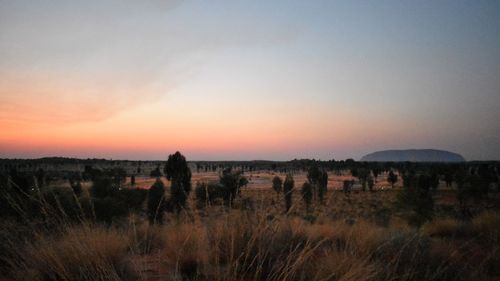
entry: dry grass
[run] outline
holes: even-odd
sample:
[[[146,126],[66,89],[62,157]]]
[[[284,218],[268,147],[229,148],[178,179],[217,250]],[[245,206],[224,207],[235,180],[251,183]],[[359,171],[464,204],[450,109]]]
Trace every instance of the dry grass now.
[[[283,198],[278,198],[270,189],[245,189],[242,197],[253,199],[254,209],[244,209],[243,200],[237,200],[232,211],[220,206],[213,206],[198,210],[192,208],[179,216],[168,214],[164,226],[150,226],[142,214],[133,214],[124,223],[107,226],[92,224],[66,224],[53,231],[27,229],[14,222],[3,222],[0,228],[1,249],[10,254],[1,253],[3,280],[254,280],[286,281],[308,280],[493,280],[499,277],[500,248],[499,243],[500,213],[492,211],[483,213],[468,222],[451,219],[445,211],[439,211],[436,219],[418,230],[410,227],[400,219],[392,206],[398,192],[391,190],[375,192],[353,192],[349,197],[338,191],[329,191],[326,205],[317,205],[307,214],[297,191],[294,196],[294,205],[290,213],[284,214]],[[449,202],[449,194],[443,194],[443,202]],[[192,197],[189,205],[195,206]]]
[[[465,234],[466,229],[467,231],[466,223],[458,221],[459,220],[448,218],[443,218],[441,219],[436,219],[423,226],[422,230],[424,234],[433,237],[453,237],[458,235]]]
[[[484,212],[472,220],[473,231],[483,238],[489,241],[494,244],[498,245],[500,242],[500,214],[495,212]]]
[[[130,270],[127,259],[128,244],[126,235],[115,230],[98,227],[83,227],[79,226],[69,228],[59,235],[36,235],[35,239],[24,246],[18,253],[17,257],[10,261],[12,269],[9,279],[14,280],[133,280],[134,274]]]
[[[173,219],[163,227],[151,226],[135,221],[129,226],[122,230],[100,226],[69,226],[61,233],[35,235],[34,239],[21,246],[15,258],[11,259],[8,280],[489,280],[492,264],[498,257],[498,245],[476,257],[482,260],[473,264],[471,259],[465,259],[465,253],[481,251],[477,243],[470,247],[461,249],[457,246],[447,246],[441,240],[431,241],[427,236],[448,235],[454,232],[459,223],[446,220],[427,225],[421,234],[413,230],[381,227],[360,219],[353,224],[323,219],[321,223],[311,223],[298,217],[282,215],[272,218],[243,211],[234,210],[216,217],[188,219],[184,218]],[[495,237],[498,226],[494,224],[499,217],[495,214],[488,213],[476,218],[470,225],[477,231]]]
[[[422,232],[428,236],[435,237],[469,238],[475,238],[480,241],[484,241],[489,243],[498,244],[500,241],[500,214],[495,212],[486,211],[473,218],[471,221],[461,221],[449,218],[443,218],[437,219],[423,226]]]

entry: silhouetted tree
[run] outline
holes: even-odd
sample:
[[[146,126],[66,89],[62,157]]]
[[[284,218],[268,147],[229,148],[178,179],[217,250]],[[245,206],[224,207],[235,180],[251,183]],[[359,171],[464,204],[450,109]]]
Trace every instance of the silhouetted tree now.
[[[358,177],[358,173],[359,173],[358,169],[354,168],[351,168],[350,170],[351,176],[356,177]],[[347,160],[346,161],[347,163]]]
[[[439,184],[439,176],[436,172],[432,172],[430,176],[428,177],[429,181],[430,188],[435,191],[438,188]]]
[[[87,181],[88,180],[92,180],[92,181],[96,178],[102,175],[102,171],[100,169],[96,169],[94,168],[90,165],[85,165],[83,175],[82,173],[83,180]]]
[[[374,180],[372,176],[369,176],[367,180],[367,183],[369,191],[373,191],[374,185]]]
[[[374,168],[372,168],[373,179],[376,183],[377,181],[377,179],[380,174],[381,170],[380,168],[376,167]]]
[[[234,171],[230,168],[225,168],[222,172],[219,178],[220,183],[222,186],[222,192],[224,201],[228,206],[231,205],[233,201],[240,192],[241,185],[248,183],[248,180],[244,177],[240,171]]]
[[[327,172],[323,170],[320,175],[318,182],[318,191],[319,199],[322,204],[324,204],[324,199],[326,195],[327,191],[328,180],[328,176]]]
[[[105,222],[110,225],[113,219],[113,218],[126,216],[128,212],[124,201],[120,198],[116,196],[107,196],[109,197],[96,198],[92,198],[93,211],[95,215],[95,219],[98,221]]]
[[[447,187],[451,187],[453,182],[453,173],[450,171],[446,171],[446,173],[444,175],[444,180],[446,184]]]
[[[302,193],[302,197],[304,201],[306,208],[307,212],[311,211],[310,210],[311,204],[313,197],[313,186],[308,182],[304,182],[301,192]]]
[[[114,169],[107,169],[103,171],[96,169],[91,169],[90,172],[91,178],[93,183],[91,189],[91,195],[96,198],[101,198],[113,196],[120,190],[122,185],[126,179],[126,174],[124,169],[120,168]]]
[[[316,163],[314,163],[308,170],[307,174],[307,178],[308,182],[312,185],[312,196],[316,201],[317,197],[317,190],[319,186],[319,182],[322,175],[322,171],[321,171]]]
[[[183,189],[181,185],[178,181],[173,181],[171,182],[170,191],[170,202],[169,200],[170,205],[176,213],[179,213],[183,208],[184,210],[186,202],[187,198],[187,194]]]
[[[107,170],[104,172],[111,177],[116,187],[121,188],[122,186],[126,181],[126,177],[127,173],[126,173],[125,169],[121,168],[115,168]]]
[[[118,191],[118,187],[114,184],[114,182],[111,177],[110,177],[106,175],[99,175],[101,176],[96,176],[93,180],[93,182],[90,191],[91,191],[91,195],[96,198],[101,198],[110,197],[114,195]]]
[[[321,171],[318,166],[319,165],[315,164],[311,166],[307,172],[307,181],[312,185],[317,184],[321,175]]]
[[[354,181],[352,180],[344,180],[343,183],[343,191],[345,195],[346,195],[350,194],[352,187],[354,183]]]
[[[403,188],[408,188],[412,186],[412,185],[416,185],[416,177],[413,171],[405,171],[402,176],[403,184]]]
[[[150,192],[146,189],[138,188],[133,188],[127,189],[129,188],[125,189],[122,189],[119,193],[119,198],[125,205],[128,211],[138,211],[142,210],[144,201],[145,201],[148,196],[148,192]]]
[[[278,198],[279,198],[279,193],[281,192],[282,188],[282,181],[280,177],[279,176],[275,176],[273,179],[272,183],[272,187],[273,189],[276,193]]]
[[[133,187],[136,183],[135,175],[132,175],[130,179],[131,179],[131,184]]]
[[[431,176],[423,174],[416,176],[413,174],[407,174],[405,177],[405,186],[398,196],[398,201],[400,208],[410,211],[408,218],[408,223],[412,225],[420,226],[427,221],[431,220],[433,216],[434,201],[432,195],[431,189],[432,181]]]
[[[362,169],[357,170],[356,176],[359,180],[361,183],[363,191],[366,191],[367,183],[368,180],[370,176],[370,170],[365,168],[360,168]]]
[[[488,197],[488,195],[491,183],[496,183],[498,182],[498,178],[495,169],[495,167],[485,163],[484,164],[480,164],[478,168],[477,167],[476,175],[479,177],[478,182],[478,186],[480,190],[481,196]]]
[[[313,199],[318,200],[322,203],[324,203],[324,198],[327,192],[328,176],[327,172],[324,170],[319,168],[318,164],[314,163],[309,169],[307,175],[307,179],[311,186]]]
[[[197,202],[198,202],[198,206],[205,206],[212,202],[217,198],[222,198],[221,192],[223,187],[217,184],[202,182],[197,182],[195,189],[195,194]]]
[[[286,207],[286,212],[290,212],[289,211],[292,205],[292,198],[294,186],[294,180],[291,174],[287,174],[287,175],[283,184],[283,188],[284,192]]]
[[[178,212],[183,208],[185,208],[187,198],[191,190],[191,177],[192,175],[185,158],[180,152],[176,152],[175,154],[169,155],[167,162],[165,166],[164,171],[166,177],[171,183],[171,201],[176,212]]]
[[[470,218],[472,215],[469,208],[468,201],[474,197],[473,188],[470,184],[470,179],[468,174],[465,168],[458,168],[455,174],[454,178],[457,184],[457,195],[456,193],[459,208],[461,212],[463,218]]]
[[[150,224],[158,223],[162,225],[163,221],[164,201],[165,203],[164,194],[164,185],[160,178],[157,178],[155,182],[149,190],[148,194],[147,209],[148,217]]]
[[[473,202],[480,207],[482,201],[487,197],[487,191],[489,187],[489,184],[487,180],[476,173],[475,174],[471,174],[466,171],[463,167],[462,169],[458,169],[455,175],[455,180],[457,184],[457,199],[459,204],[459,208],[462,214],[462,218],[469,218],[473,216],[471,208]]]
[[[247,178],[246,177],[242,175],[242,172],[239,180],[238,194],[241,194],[241,189],[242,187],[246,187],[247,186],[249,182]]]
[[[393,172],[395,171],[391,170],[388,175],[387,180],[391,185],[391,188],[394,188],[395,183],[398,181],[398,176]]]

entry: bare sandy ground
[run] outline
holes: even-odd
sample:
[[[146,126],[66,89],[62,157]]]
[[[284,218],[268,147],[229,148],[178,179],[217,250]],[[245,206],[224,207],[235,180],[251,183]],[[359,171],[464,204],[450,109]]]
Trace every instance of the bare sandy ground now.
[[[246,172],[244,175],[248,178],[249,182],[248,186],[245,188],[252,189],[272,189],[272,180],[276,175],[284,179],[287,174],[268,171],[258,171],[256,172]],[[346,173],[341,174],[343,175],[337,175],[333,173],[329,173],[328,185],[328,189],[341,189],[343,185],[343,180],[355,180],[357,183],[357,179]],[[194,172],[192,178],[193,185],[200,181],[204,181],[208,182],[213,181],[218,181],[219,177],[219,172],[199,172],[201,173]],[[148,177],[136,177],[136,187],[141,188],[149,188],[154,183],[155,179]],[[385,189],[390,188],[390,184],[386,181],[387,175],[383,174],[377,178],[375,185],[375,189]],[[293,175],[296,187],[300,187],[307,179],[307,172],[294,173]],[[163,180],[168,187],[170,185],[163,176]],[[395,187],[400,187],[402,183],[398,182]],[[127,185],[131,184],[127,178]]]

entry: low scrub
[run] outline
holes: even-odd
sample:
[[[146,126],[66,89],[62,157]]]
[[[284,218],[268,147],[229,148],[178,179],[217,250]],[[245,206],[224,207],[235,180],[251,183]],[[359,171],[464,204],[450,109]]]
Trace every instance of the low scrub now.
[[[119,232],[95,227],[73,227],[57,235],[37,235],[35,239],[18,251],[16,256],[10,258],[10,269],[7,280],[135,280],[135,275],[131,268],[127,257],[128,245],[126,236]]]

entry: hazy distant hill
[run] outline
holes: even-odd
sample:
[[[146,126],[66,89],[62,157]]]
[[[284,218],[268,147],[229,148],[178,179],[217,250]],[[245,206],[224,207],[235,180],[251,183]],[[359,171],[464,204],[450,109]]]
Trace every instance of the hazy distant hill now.
[[[466,160],[459,154],[453,153],[448,151],[431,149],[411,149],[407,150],[391,150],[379,151],[366,155],[361,158],[361,161],[389,162],[401,162],[405,161],[418,162],[461,162]]]

